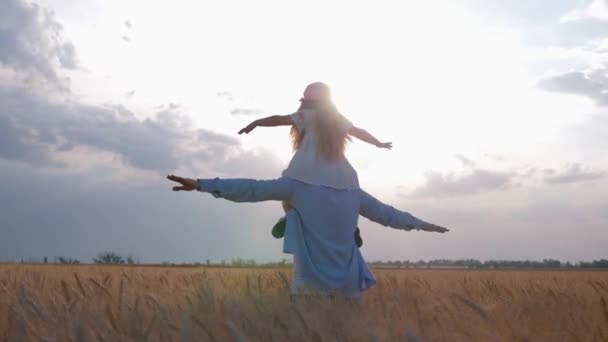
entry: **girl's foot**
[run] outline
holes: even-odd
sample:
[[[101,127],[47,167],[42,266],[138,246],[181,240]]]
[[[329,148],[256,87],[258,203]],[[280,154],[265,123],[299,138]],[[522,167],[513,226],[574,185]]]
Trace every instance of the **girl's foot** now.
[[[278,221],[273,227],[272,230],[272,234],[275,238],[279,239],[284,237],[286,223],[286,219],[285,217],[281,217]]]
[[[358,248],[359,248],[363,245],[363,241],[360,234],[360,229],[357,227],[355,231],[355,242]]]

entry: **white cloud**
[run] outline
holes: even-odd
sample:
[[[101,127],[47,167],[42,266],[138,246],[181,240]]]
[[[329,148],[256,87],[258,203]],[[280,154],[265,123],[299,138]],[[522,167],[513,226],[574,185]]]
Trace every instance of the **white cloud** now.
[[[545,182],[554,184],[573,183],[578,182],[593,181],[605,176],[605,172],[595,170],[586,168],[577,163],[572,164],[568,165],[561,171],[557,171],[552,169],[548,169],[544,170],[545,174]]]
[[[581,8],[576,9],[568,13],[559,19],[563,23],[567,22],[576,21],[582,20],[588,18],[594,18],[602,20],[608,20],[608,1],[604,0],[593,0],[587,7]]]
[[[539,83],[540,87],[547,90],[578,95],[585,96],[595,101],[598,106],[608,106],[608,69],[603,68],[587,72],[574,71],[543,79]]]
[[[508,188],[511,184],[514,174],[506,172],[494,171],[479,169],[473,169],[470,173],[464,174],[455,174],[451,173],[443,174],[436,172],[429,172],[426,176],[426,183],[412,192],[414,196],[454,196],[471,194],[475,194],[484,191]]]

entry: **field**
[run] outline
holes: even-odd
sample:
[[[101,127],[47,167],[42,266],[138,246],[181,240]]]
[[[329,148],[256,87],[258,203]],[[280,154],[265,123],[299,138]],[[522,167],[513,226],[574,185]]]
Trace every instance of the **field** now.
[[[288,293],[290,269],[207,268],[31,265],[0,265],[0,341],[327,341],[608,341],[608,272],[579,271],[496,271],[374,269],[378,284],[357,300],[306,298],[291,298]]]

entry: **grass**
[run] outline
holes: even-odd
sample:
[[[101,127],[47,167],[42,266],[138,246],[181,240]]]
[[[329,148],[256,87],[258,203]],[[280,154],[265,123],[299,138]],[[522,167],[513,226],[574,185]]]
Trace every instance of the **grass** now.
[[[290,269],[131,267],[123,266],[0,265],[0,341],[332,341],[608,341],[608,272],[588,271],[495,271],[374,269],[378,284],[357,300],[308,298],[291,298],[288,293]]]

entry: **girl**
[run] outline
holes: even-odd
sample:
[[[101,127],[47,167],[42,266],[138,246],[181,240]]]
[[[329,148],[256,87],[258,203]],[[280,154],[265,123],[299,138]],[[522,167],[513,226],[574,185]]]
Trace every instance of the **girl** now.
[[[314,185],[328,187],[340,190],[350,190],[359,188],[358,175],[344,155],[345,146],[352,136],[377,147],[391,149],[393,144],[389,142],[381,142],[365,130],[355,126],[339,112],[332,101],[329,87],[322,82],[316,82],[307,86],[300,100],[301,104],[297,112],[290,115],[275,115],[253,121],[237,133],[248,133],[257,127],[292,126],[290,132],[292,147],[295,152],[286,170],[281,175],[301,182]],[[284,234],[285,220],[283,216],[273,229],[273,236],[280,238]],[[359,248],[362,244],[358,227],[355,232],[355,240]],[[291,207],[289,203],[283,202],[283,209],[287,212]]]

